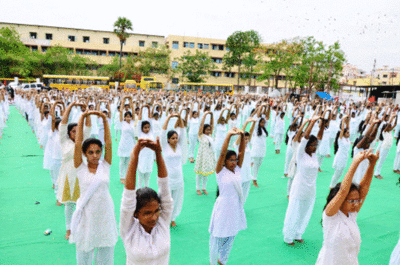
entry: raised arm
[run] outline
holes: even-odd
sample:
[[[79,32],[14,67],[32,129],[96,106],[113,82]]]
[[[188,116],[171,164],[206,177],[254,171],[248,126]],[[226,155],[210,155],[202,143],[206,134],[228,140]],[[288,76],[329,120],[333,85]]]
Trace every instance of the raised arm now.
[[[367,170],[364,176],[359,185],[360,186],[359,190],[360,196],[360,203],[358,204],[357,211],[358,213],[361,208],[364,202],[369,191],[370,186],[372,181],[374,170],[376,163],[379,158],[379,151],[375,154],[374,155],[370,149],[367,157],[369,161],[369,165]]]
[[[241,169],[244,158],[245,152],[246,147],[245,142],[244,130],[240,130],[239,132],[240,142],[238,156],[238,160],[237,164]]]
[[[304,134],[304,138],[308,140],[310,136],[312,129],[314,126],[317,120],[321,118],[318,116],[314,116],[308,124]]]
[[[71,102],[64,113],[62,117],[61,124],[68,124],[68,121],[69,117],[72,107],[76,105],[78,103],[74,102]]]
[[[80,117],[78,122],[78,126],[75,140],[74,159],[74,164],[75,168],[78,168],[82,163],[83,162],[82,157],[82,153],[83,133],[83,129],[84,119],[89,116],[91,112],[87,112],[86,110]]]

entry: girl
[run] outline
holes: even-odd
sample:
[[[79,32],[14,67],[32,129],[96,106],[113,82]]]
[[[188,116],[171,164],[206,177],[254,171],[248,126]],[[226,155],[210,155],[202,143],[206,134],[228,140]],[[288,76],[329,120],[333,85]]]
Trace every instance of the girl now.
[[[370,151],[363,151],[357,154],[344,178],[342,183],[338,183],[330,192],[327,198],[327,202],[324,208],[322,224],[324,237],[323,245],[318,257],[316,265],[337,264],[358,264],[358,255],[361,243],[361,238],[356,219],[359,212],[367,196],[372,179],[374,167],[379,157],[379,152],[375,155]],[[359,186],[352,183],[353,176],[357,168],[364,159],[368,159],[369,163],[368,169]]]
[[[125,179],[126,173],[128,166],[130,157],[130,153],[133,148],[135,144],[135,129],[133,120],[134,118],[130,111],[126,111],[124,115],[122,112],[122,108],[121,107],[119,118],[120,116],[121,135],[121,139],[118,146],[118,155],[120,159],[119,166],[120,182],[125,185]],[[123,121],[122,116],[124,119]]]
[[[280,149],[285,131],[285,122],[284,118],[285,116],[285,112],[281,112],[276,118],[275,127],[275,150],[276,154],[278,154],[280,153]]]
[[[399,131],[396,136],[398,136],[394,139],[397,139],[396,146],[396,154],[394,162],[393,171],[395,173],[400,174],[400,146],[399,142],[400,138],[400,129]]]
[[[131,158],[127,172],[125,188],[122,195],[120,214],[120,224],[119,229],[126,253],[126,264],[131,265],[135,264],[140,265],[150,264],[165,265],[169,264],[170,244],[170,229],[169,227],[173,210],[173,202],[169,187],[167,175],[167,169],[162,156],[159,140],[155,142],[149,140],[139,139],[132,152]],[[148,187],[136,189],[136,174],[140,152],[149,147],[155,154],[158,173],[158,181],[159,193]]]
[[[187,144],[184,123],[181,117],[177,114],[174,115],[178,117],[178,131],[172,130],[167,133],[168,123],[173,115],[170,115],[164,123],[162,133],[161,144],[169,178],[169,184],[174,204],[173,209],[171,220],[171,228],[176,226],[175,220],[179,215],[181,211],[183,203],[184,191],[183,166],[187,160]]]
[[[331,109],[330,111],[329,109],[324,111],[323,115],[324,119],[321,120],[320,125],[322,129],[323,127],[323,135],[317,151],[318,156],[319,170],[321,172],[322,172],[321,168],[324,157],[326,157],[330,156],[330,148],[329,141],[330,137],[329,130],[331,115]]]
[[[150,176],[152,171],[154,158],[154,154],[150,148],[146,148],[140,152],[138,168],[138,187],[149,187]],[[143,105],[140,110],[139,117],[138,128],[140,128],[140,132],[138,138],[139,139],[147,139],[153,141],[155,140],[152,129],[151,123],[151,113],[148,105]],[[142,120],[143,108],[147,108],[149,115],[149,119],[150,121]]]
[[[379,149],[380,157],[378,164],[375,169],[375,173],[374,174],[377,179],[384,179],[381,175],[382,166],[386,159],[388,154],[389,154],[389,151],[393,144],[393,140],[392,131],[396,127],[397,123],[397,114],[396,116],[392,116],[391,120],[387,124],[382,127],[382,131],[380,137],[378,139],[382,141],[381,145]]]
[[[347,165],[351,144],[349,139],[350,135],[349,128],[350,117],[346,115],[343,119],[342,127],[340,132],[337,132],[337,134],[334,145],[334,152],[335,156],[332,168],[334,168],[335,172],[331,180],[330,189],[333,189],[339,181]]]
[[[77,202],[77,206],[72,218],[70,243],[76,243],[76,256],[78,265],[88,265],[93,263],[101,265],[113,264],[114,247],[118,238],[117,226],[115,217],[114,206],[109,189],[110,171],[112,159],[112,142],[110,130],[107,117],[104,113],[97,111],[90,112],[86,111],[80,118],[75,141],[74,160],[74,165],[81,190],[81,195]],[[103,120],[105,149],[104,160],[101,160],[102,154],[102,144],[100,140],[92,138],[87,139],[83,143],[83,124],[85,119],[90,119],[89,115],[96,115]],[[83,163],[82,154],[87,158],[87,164]]]
[[[254,132],[251,138],[252,138],[251,147],[252,145],[251,151],[251,155],[253,163],[253,184],[255,187],[259,187],[257,181],[258,173],[266,153],[266,143],[268,135],[268,133],[266,129],[267,123],[266,125],[266,120],[263,118],[259,118],[256,130]],[[262,109],[267,107],[264,105],[260,106],[258,112],[258,117],[260,117]]]
[[[302,235],[304,233],[310,219],[315,201],[316,193],[316,180],[319,166],[317,156],[315,155],[318,145],[318,140],[322,139],[323,126],[321,127],[317,137],[310,135],[313,126],[320,117],[316,115],[308,125],[297,152],[297,170],[290,193],[289,204],[286,213],[283,230],[284,240],[288,245],[294,245],[294,241],[303,243]]]
[[[192,106],[190,113],[189,120],[189,161],[194,164],[194,154],[195,150],[198,140],[198,135],[200,124],[199,118],[199,114],[197,111],[193,110],[193,103]]]
[[[241,168],[243,163],[245,152],[245,140],[243,131],[233,128],[228,133],[223,146],[216,168],[216,173],[218,186],[217,199],[214,205],[209,228],[210,236],[210,265],[222,264],[226,264],[236,235],[239,231],[247,228],[246,218],[243,206],[244,202],[244,198],[241,186]],[[240,135],[241,139],[239,147],[239,154],[237,155],[234,151],[228,150],[229,143],[233,135]]]
[[[299,121],[299,117],[296,117],[293,122],[289,127],[287,131],[286,136],[285,142],[287,145],[285,160],[284,176],[287,177],[288,177],[289,168],[290,162],[293,156],[293,153],[292,142],[297,130],[298,126],[298,120],[301,125],[301,121]]]
[[[216,159],[218,158],[221,151],[224,140],[226,136],[227,131],[227,126],[226,121],[228,116],[229,118],[229,110],[228,108],[224,108],[221,112],[217,121],[215,137]],[[226,110],[226,114],[224,114],[225,112]]]
[[[200,142],[196,159],[195,166],[194,170],[197,175],[196,178],[196,185],[197,195],[203,195],[199,188],[202,187],[203,194],[208,195],[206,188],[208,176],[214,173],[215,165],[215,151],[214,142],[211,136],[213,130],[212,125],[214,124],[213,119],[213,114],[209,111],[204,114],[200,125],[198,134],[199,134],[198,140]],[[204,124],[205,120],[208,115],[210,115],[210,124]]]
[[[101,112],[106,115],[108,124],[112,123],[111,122],[111,111],[109,103],[105,100],[101,100],[97,106],[97,111],[100,111],[100,106],[102,102],[104,102],[106,106],[107,110],[106,111],[105,109]],[[104,131],[105,133],[103,121],[102,119],[98,119],[99,138],[99,139],[102,143],[104,146]]]

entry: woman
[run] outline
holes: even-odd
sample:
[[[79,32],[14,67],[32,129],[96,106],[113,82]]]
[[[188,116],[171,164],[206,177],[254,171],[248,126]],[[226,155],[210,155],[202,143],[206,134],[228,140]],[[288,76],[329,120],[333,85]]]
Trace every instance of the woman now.
[[[374,174],[375,177],[379,179],[384,179],[381,175],[381,170],[389,152],[389,151],[393,144],[393,141],[392,130],[396,127],[397,123],[397,116],[392,116],[392,117],[389,123],[385,124],[382,128],[382,133],[381,131],[380,139],[382,142],[379,149],[380,153],[380,158],[376,167]],[[393,121],[394,118],[394,123]]]
[[[215,165],[215,151],[214,142],[211,136],[212,134],[214,121],[212,112],[208,111],[203,116],[199,130],[198,134],[199,134],[198,140],[200,142],[196,159],[195,166],[194,170],[197,175],[196,178],[196,187],[197,195],[202,195],[202,192],[207,195],[208,195],[206,188],[207,184],[208,176],[214,173]],[[210,124],[204,124],[205,120],[208,115],[210,115]],[[202,186],[202,191],[200,190]]]
[[[349,152],[351,147],[350,138],[349,140],[350,135],[349,124],[350,119],[349,116],[345,116],[343,119],[342,127],[340,132],[338,132],[335,140],[334,149],[335,158],[334,159],[332,168],[334,168],[335,172],[333,176],[331,181],[330,188],[333,189],[339,181],[346,167],[349,156]]]
[[[169,116],[165,122],[162,131],[161,144],[169,178],[169,184],[174,204],[171,221],[171,227],[175,227],[176,225],[175,219],[178,217],[181,211],[183,203],[184,193],[183,165],[186,164],[187,158],[187,144],[184,123],[182,119],[178,114],[174,114]],[[167,131],[169,121],[173,116],[178,117],[178,132],[174,130]]]
[[[375,155],[369,150],[358,153],[344,178],[342,183],[338,183],[330,192],[327,198],[327,202],[324,208],[322,224],[324,237],[323,245],[318,257],[316,265],[327,265],[358,264],[358,255],[361,243],[361,238],[356,219],[359,212],[367,196],[373,176],[373,171],[376,163],[379,157],[379,152]],[[368,169],[359,186],[352,183],[355,171],[360,164],[364,159],[368,159],[369,163]]]
[[[243,206],[244,202],[244,198],[241,185],[241,169],[245,153],[245,140],[243,131],[236,128],[229,130],[222,149],[216,168],[216,172],[218,187],[217,199],[214,205],[209,229],[210,235],[210,265],[221,264],[226,264],[236,235],[239,231],[247,228],[246,218]],[[233,135],[240,135],[241,137],[238,156],[234,151],[228,150],[229,143]]]
[[[198,139],[198,133],[200,125],[199,117],[199,113],[198,112],[193,110],[193,103],[192,106],[190,113],[189,120],[189,161],[194,164],[194,154]]]
[[[322,139],[323,126],[321,126],[317,138],[313,135],[310,136],[313,126],[320,117],[318,116],[312,119],[310,123],[309,123],[297,151],[297,170],[291,189],[289,203],[286,213],[283,230],[284,240],[288,245],[294,245],[294,241],[302,243],[304,242],[302,236],[306,229],[312,213],[316,196],[316,180],[319,166],[316,152],[318,145],[318,140]]]
[[[251,138],[252,139],[251,146],[251,155],[253,162],[253,184],[255,187],[259,187],[258,183],[257,182],[258,173],[261,166],[266,153],[266,143],[268,135],[268,133],[266,129],[267,123],[266,125],[266,120],[263,118],[259,118],[256,130],[254,132]],[[258,117],[262,116],[261,115],[261,111],[265,105],[260,107],[258,113]]]
[[[130,157],[130,153],[133,148],[135,144],[135,130],[132,113],[130,111],[126,111],[124,115],[122,112],[122,107],[120,110],[120,123],[121,139],[118,146],[118,155],[120,159],[119,166],[120,182],[125,185],[125,179],[126,173],[128,166]],[[122,116],[124,119],[123,121]]]
[[[285,112],[281,112],[276,118],[275,127],[275,150],[276,154],[280,154],[280,149],[283,139],[285,131],[285,121],[284,116],[285,118]]]
[[[289,170],[289,166],[294,153],[293,152],[292,142],[298,128],[298,121],[300,117],[295,117],[292,123],[289,127],[287,131],[286,136],[285,142],[287,146],[285,158],[285,162],[284,175],[286,177],[288,177]],[[302,123],[300,122],[299,122],[300,124]]]
[[[98,111],[86,112],[79,118],[77,133],[75,141],[74,160],[74,165],[79,182],[81,194],[74,213],[71,224],[71,234],[70,243],[76,243],[76,256],[78,265],[89,265],[93,263],[101,265],[113,264],[114,247],[118,239],[118,235],[113,202],[109,191],[110,171],[112,159],[112,142],[110,130],[107,118],[104,113]],[[104,160],[101,160],[102,154],[102,144],[99,139],[89,138],[83,142],[83,124],[85,119],[90,119],[90,115],[96,115],[103,120],[105,149]],[[87,164],[83,162],[82,154],[87,158]]]
[[[216,159],[219,157],[222,147],[224,141],[226,136],[227,130],[226,118],[224,117],[224,113],[226,110],[226,117],[229,117],[229,110],[228,108],[224,108],[217,117],[219,117],[217,121],[215,133],[215,146],[216,152],[215,150],[216,155]]]
[[[168,184],[167,169],[162,156],[160,143],[149,140],[139,139],[132,152],[131,158],[127,172],[125,188],[122,195],[120,214],[120,235],[124,244],[126,255],[126,265],[145,265],[149,264],[160,265],[165,265],[169,264],[170,244],[170,225],[173,208],[173,202]],[[136,189],[136,173],[138,165],[139,153],[145,148],[149,148],[155,152],[156,161],[158,173],[158,181],[159,193],[148,187]]]

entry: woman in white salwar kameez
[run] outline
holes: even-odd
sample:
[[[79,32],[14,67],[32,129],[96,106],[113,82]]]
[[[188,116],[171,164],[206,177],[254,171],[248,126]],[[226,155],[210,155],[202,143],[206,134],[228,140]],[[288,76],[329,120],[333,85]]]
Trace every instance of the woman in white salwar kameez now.
[[[280,153],[280,149],[283,139],[285,132],[285,112],[280,112],[278,116],[276,118],[275,124],[275,128],[274,133],[275,131],[275,137],[274,141],[275,145],[275,150],[276,154],[278,154]]]
[[[245,153],[245,145],[244,132],[236,128],[232,128],[228,133],[226,138],[216,167],[216,171],[218,187],[217,199],[214,205],[209,228],[210,238],[210,265],[222,264],[226,264],[236,236],[238,232],[247,228],[246,216],[243,208],[244,200],[242,189],[241,169]],[[227,151],[232,135],[240,135],[241,139],[239,147],[239,153],[238,155],[233,151]]]
[[[125,178],[127,170],[129,163],[131,150],[132,150],[135,144],[135,136],[134,117],[130,111],[126,111],[123,115],[121,107],[119,118],[120,116],[121,132],[121,138],[118,146],[118,150],[117,154],[120,160],[119,165],[120,182],[125,185]]]
[[[198,112],[193,110],[193,103],[190,112],[190,114],[188,122],[189,132],[188,137],[189,135],[189,161],[194,164],[194,156],[195,150],[198,140],[198,135],[200,124],[199,114]]]
[[[76,176],[76,170],[73,163],[74,156],[76,133],[78,123],[72,123],[68,124],[70,113],[73,106],[84,106],[84,105],[73,101],[67,108],[62,118],[60,126],[59,139],[61,148],[62,158],[60,172],[58,176],[57,187],[58,185],[57,200],[65,205],[65,212],[66,234],[65,238],[68,239],[71,233],[71,223],[72,215],[74,211],[76,202],[80,195],[80,190],[79,181]],[[84,139],[89,138],[91,131],[91,121],[89,117],[86,121],[84,132]]]
[[[399,265],[400,263],[400,238],[392,253],[390,259],[389,265]],[[399,139],[400,131],[398,132],[399,134],[397,140],[399,143]],[[399,183],[398,181],[397,185],[400,185],[400,179],[399,177]]]
[[[383,178],[380,173],[384,163],[391,148],[393,144],[393,141],[392,130],[396,127],[397,123],[397,115],[396,115],[391,118],[390,122],[385,125],[382,129],[382,131],[380,137],[380,141],[382,141],[379,149],[380,153],[380,158],[375,169],[374,176],[379,179],[383,179]]]
[[[173,208],[173,201],[170,192],[166,166],[162,156],[160,141],[154,142],[147,140],[139,139],[132,152],[131,158],[126,178],[126,182],[122,197],[120,213],[120,222],[119,229],[126,253],[126,265],[165,265],[169,264],[169,259],[171,243],[170,238],[170,225]],[[155,152],[158,175],[158,180],[159,194],[152,189],[147,187],[136,189],[136,175],[140,153],[145,148],[149,148]]]
[[[283,230],[284,240],[288,245],[294,245],[294,241],[302,243],[303,241],[302,236],[306,229],[312,213],[316,196],[316,180],[319,166],[316,152],[318,145],[318,140],[322,139],[323,127],[322,125],[318,134],[318,138],[313,135],[310,136],[311,131],[315,123],[321,117],[314,117],[308,125],[297,151],[297,171],[293,181],[290,193],[289,204],[286,213]]]
[[[224,140],[225,140],[226,134],[228,130],[226,121],[229,116],[229,109],[225,107],[220,113],[218,117],[218,119],[216,123],[215,134],[215,149],[216,160],[217,160],[221,151]],[[225,112],[226,110],[226,114],[224,114]]]
[[[294,153],[293,146],[292,142],[296,134],[296,132],[301,122],[299,119],[301,117],[295,117],[293,121],[289,127],[287,131],[286,136],[285,142],[287,146],[285,158],[284,176],[287,177],[288,177],[290,163],[292,159]]]
[[[176,226],[175,220],[179,215],[183,206],[184,190],[183,165],[186,164],[187,158],[187,143],[185,130],[184,123],[181,117],[177,114],[174,115],[170,115],[165,122],[162,129],[161,141],[161,145],[163,150],[163,156],[165,160],[166,165],[168,174],[169,184],[174,205],[171,220],[171,228]],[[168,124],[170,120],[173,116],[178,117],[178,127],[177,131],[171,130],[167,132]]]
[[[118,234],[113,201],[109,189],[110,175],[110,171],[112,159],[112,142],[110,130],[106,115],[98,111],[86,111],[80,118],[76,135],[74,155],[74,165],[79,182],[81,194],[71,221],[71,232],[70,243],[76,243],[76,256],[78,265],[89,265],[93,264],[100,265],[113,265],[114,247],[118,238]],[[90,121],[90,115],[96,115],[103,120],[105,149],[104,159],[102,159],[102,144],[99,139],[89,138],[83,142],[83,124],[85,119]],[[83,163],[82,154],[86,157],[87,163]]]
[[[324,238],[322,247],[319,254],[316,265],[329,265],[358,264],[358,255],[361,243],[361,237],[357,222],[357,216],[367,196],[373,176],[373,171],[376,163],[379,157],[379,151],[375,156],[370,150],[360,152],[354,159],[349,169],[344,178],[342,183],[338,183],[330,192],[327,198],[327,202],[324,208],[322,220]],[[356,169],[364,159],[369,159],[369,166],[359,186],[352,183],[353,177]]]

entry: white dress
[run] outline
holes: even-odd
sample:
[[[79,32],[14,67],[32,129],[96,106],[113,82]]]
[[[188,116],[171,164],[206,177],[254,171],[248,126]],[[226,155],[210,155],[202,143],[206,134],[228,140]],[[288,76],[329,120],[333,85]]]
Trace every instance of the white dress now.
[[[329,132],[329,128],[325,128],[324,131],[323,136],[320,142],[319,147],[317,151],[317,153],[321,156],[331,155],[330,154],[330,140],[329,142],[330,137]]]
[[[141,173],[151,173],[153,168],[153,165],[155,157],[154,151],[146,147],[139,153],[138,171]],[[141,119],[138,123],[138,130],[140,130],[139,136],[138,139],[148,139],[154,141],[155,139],[152,130],[152,124],[150,120],[150,131],[146,134],[141,131],[142,123]]]
[[[220,172],[216,174],[219,191],[219,195],[215,202],[211,217],[209,232],[213,237],[225,238],[227,237],[236,236],[239,231],[247,228],[247,223],[243,205],[242,183],[241,176],[241,170],[239,166],[236,165],[235,172],[232,172],[225,167]]]
[[[349,153],[351,146],[351,144],[349,138],[342,137],[341,140],[339,137],[338,142],[338,150],[336,154],[334,159],[332,168],[336,169],[339,168],[344,168],[347,166],[347,162],[349,157]]]
[[[358,264],[358,259],[357,257],[360,250],[361,238],[359,228],[356,220],[358,212],[349,212],[347,216],[339,210],[338,213],[332,216],[327,216],[324,211],[323,216],[323,237],[324,237],[322,249],[320,251],[316,265],[341,265],[348,264],[354,265]]]
[[[121,124],[121,139],[118,146],[118,150],[117,155],[120,157],[130,157],[132,151],[135,144],[135,133],[134,122],[132,121],[129,123],[125,121],[124,120]]]
[[[133,216],[136,209],[137,200],[136,199],[136,190],[130,190],[124,189],[122,199],[120,213],[120,223],[119,227],[121,237],[125,248],[127,265],[165,265],[169,264],[169,257],[171,244],[170,241],[170,225],[173,208],[173,203],[168,183],[168,178],[158,178],[159,196],[161,200],[161,213],[154,228],[152,230],[150,234],[146,232],[138,220]]]
[[[81,198],[85,196],[85,193],[94,181],[101,181],[99,186],[87,203],[83,208],[82,216],[76,230],[70,239],[70,243],[76,243],[76,249],[80,251],[88,252],[97,247],[113,247],[116,243],[118,238],[118,234],[113,201],[109,189],[110,169],[111,165],[104,160],[101,160],[97,168],[96,174],[90,173],[87,164],[83,163],[76,169],[76,173],[79,180],[81,192]],[[79,207],[80,202],[78,198],[77,207]]]
[[[215,142],[215,146],[216,150],[221,150],[228,130],[227,131],[227,126],[226,124],[222,125],[223,124],[217,124],[216,127]]]
[[[366,172],[369,165],[369,163],[368,159],[364,159],[358,166],[353,178],[353,183],[359,185]],[[363,151],[365,149],[360,149],[356,147],[354,147],[353,159],[354,158],[355,158],[359,152]]]
[[[267,136],[265,132],[261,128],[261,134],[262,135],[258,136],[258,130],[257,126],[256,126],[251,139],[251,157],[265,157],[266,152],[266,148]]]

